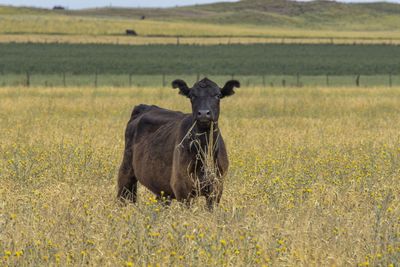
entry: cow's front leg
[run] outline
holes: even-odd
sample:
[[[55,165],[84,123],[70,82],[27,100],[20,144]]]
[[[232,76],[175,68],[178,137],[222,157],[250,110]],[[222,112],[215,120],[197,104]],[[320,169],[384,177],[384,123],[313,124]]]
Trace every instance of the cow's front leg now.
[[[194,185],[193,181],[191,177],[193,170],[192,171],[191,157],[183,148],[179,148],[174,151],[173,167],[171,175],[170,184],[175,197],[178,202],[184,203],[188,207],[190,207],[193,196],[192,192],[193,192]]]
[[[184,204],[189,208],[191,205],[191,201],[192,195],[191,193],[192,191],[190,186],[186,184],[176,184],[172,187],[177,201],[178,201]]]
[[[209,194],[206,195],[206,204],[209,211],[211,211],[215,208],[214,207],[219,205],[221,197],[222,197],[223,187],[222,182],[221,184],[215,185],[212,188],[209,193]]]
[[[193,187],[191,181],[188,177],[173,177],[173,179],[171,179],[171,187],[175,196],[176,200],[180,202],[185,204],[189,208],[191,204],[192,195],[192,191]]]

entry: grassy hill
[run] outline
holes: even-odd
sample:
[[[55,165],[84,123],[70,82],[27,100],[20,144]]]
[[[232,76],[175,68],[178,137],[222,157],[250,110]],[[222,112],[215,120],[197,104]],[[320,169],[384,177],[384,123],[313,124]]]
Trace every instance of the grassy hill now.
[[[66,14],[76,14],[90,16],[137,18],[143,15],[150,19],[163,20],[185,20],[206,23],[231,24],[246,24],[270,26],[280,26],[319,29],[332,29],[336,26],[340,26],[341,29],[356,30],[390,30],[397,29],[400,24],[400,5],[391,3],[366,3],[350,4],[326,1],[299,2],[287,0],[242,0],[242,1],[231,3],[220,3],[163,9],[137,9],[105,8],[89,9],[77,11],[67,11]]]
[[[396,39],[400,39],[400,4],[380,3],[346,4],[327,1],[299,2],[284,0],[243,0],[235,3],[220,3],[160,9],[161,8],[118,8],[110,7],[78,10],[53,10],[34,8],[20,8],[5,6],[0,6],[0,38],[7,34],[18,35],[25,34],[107,36],[124,35],[125,29],[134,28],[140,36],[185,36],[214,37],[218,36],[284,38],[321,38]],[[146,16],[144,20],[140,20],[142,16]]]

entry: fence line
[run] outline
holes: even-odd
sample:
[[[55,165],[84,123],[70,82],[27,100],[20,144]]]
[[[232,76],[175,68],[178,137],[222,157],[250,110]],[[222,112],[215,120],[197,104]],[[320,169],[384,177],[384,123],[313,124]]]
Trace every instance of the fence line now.
[[[165,74],[155,75],[134,75],[133,73],[123,74],[101,74],[97,71],[93,74],[76,75],[63,72],[59,74],[36,74],[28,70],[25,75],[17,74],[4,74],[0,75],[0,86],[10,86],[23,85],[27,87],[34,86],[92,86],[96,87],[103,86],[159,86],[166,87],[174,79],[184,77],[189,83],[198,81],[203,77],[208,76],[200,73],[189,75],[169,75]],[[379,86],[400,86],[400,75],[391,72],[384,75],[364,75],[360,74],[348,75],[332,75],[328,74],[322,75],[301,75],[299,72],[294,75],[274,75],[270,74],[258,75],[239,75],[235,74],[225,75],[210,75],[210,78],[217,81],[218,83],[222,83],[229,79],[237,79],[241,82],[243,86],[254,86],[273,87],[278,85],[284,87],[323,86],[354,86],[358,87]]]
[[[285,37],[277,36],[231,36],[223,35],[203,36],[167,35],[127,36],[126,35],[116,36],[105,35],[101,36],[84,36],[84,38],[77,38],[76,36],[53,34],[18,35],[10,34],[2,34],[0,37],[0,43],[64,43],[87,44],[113,44],[118,45],[122,44],[133,45],[173,44],[180,45],[220,45],[243,44],[326,44],[334,45],[347,44],[355,45],[372,44],[395,45],[400,45],[400,38],[394,38],[389,36],[380,38],[381,37],[347,37],[343,36],[327,37],[320,36],[314,37],[299,37],[289,36]]]

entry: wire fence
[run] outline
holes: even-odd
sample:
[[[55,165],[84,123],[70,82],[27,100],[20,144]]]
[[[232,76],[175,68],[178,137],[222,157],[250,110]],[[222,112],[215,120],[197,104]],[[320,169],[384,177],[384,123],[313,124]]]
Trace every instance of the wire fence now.
[[[203,36],[183,36],[163,35],[131,36],[123,34],[119,35],[79,35],[53,34],[25,34],[21,35],[11,34],[0,34],[0,43],[33,43],[56,44],[64,43],[75,44],[103,44],[126,45],[147,45],[164,44],[187,45],[221,45],[244,44],[319,44],[342,45],[370,45],[374,44],[395,45],[400,45],[400,38],[380,37],[342,37],[338,36],[332,37],[297,37],[289,36],[285,37],[273,36],[269,37],[257,36],[227,36],[221,35]]]
[[[272,87],[293,87],[316,86],[324,86],[328,87],[347,86],[364,87],[385,86],[389,87],[396,86],[400,86],[400,75],[391,73],[384,75],[364,75],[360,74],[346,75],[322,75],[310,76],[298,74],[292,75],[234,75],[211,75],[196,73],[198,74],[170,75],[163,74],[157,75],[114,74],[101,74],[97,73],[89,74],[74,74],[65,72],[57,74],[40,74],[27,72],[20,74],[4,74],[0,75],[0,86],[4,87],[13,86],[24,86],[29,87],[33,86],[56,87],[98,87],[102,86],[121,87],[169,87],[172,81],[177,78],[184,79],[188,84],[192,84],[204,77],[208,77],[219,84],[223,84],[230,79],[236,79],[240,81],[243,86],[249,87],[253,86]]]

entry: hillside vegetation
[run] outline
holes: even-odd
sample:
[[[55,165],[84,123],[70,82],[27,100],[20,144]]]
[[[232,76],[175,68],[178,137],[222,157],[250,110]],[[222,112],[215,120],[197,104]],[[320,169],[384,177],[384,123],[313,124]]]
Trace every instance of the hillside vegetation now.
[[[400,5],[391,3],[367,3],[349,4],[330,1],[322,1],[300,2],[289,0],[243,0],[238,2],[220,3],[163,9],[135,9],[107,8],[87,9],[74,12],[69,11],[65,14],[73,14],[108,17],[111,16],[132,18],[142,16],[152,19],[165,20],[183,20],[223,24],[245,24],[294,27],[318,29],[332,29],[336,26],[340,26],[343,31],[343,29],[354,30],[388,30],[397,29],[400,22]]]
[[[134,28],[140,36],[201,36],[205,37],[220,36],[236,36],[299,38],[319,38],[400,39],[400,33],[398,26],[400,22],[400,5],[387,3],[365,4],[345,4],[328,1],[300,2],[284,0],[245,0],[235,3],[222,3],[160,9],[120,8],[102,8],[78,10],[50,10],[34,8],[20,8],[0,6],[0,34],[20,34],[99,35],[124,35],[126,29]],[[146,16],[144,20],[140,20],[142,16]]]

